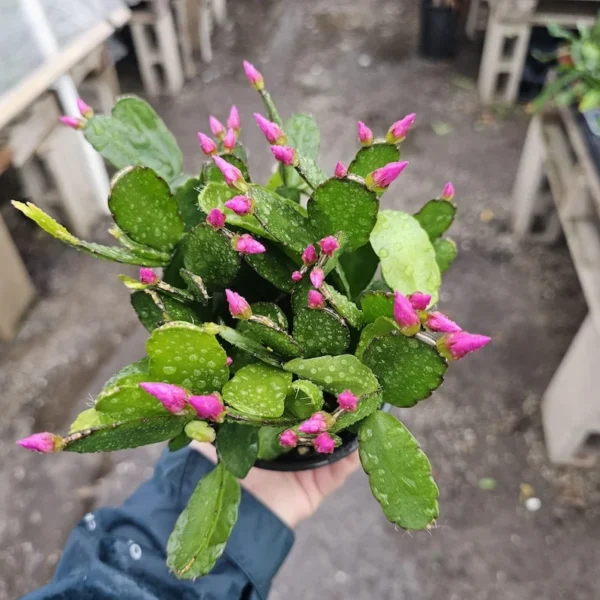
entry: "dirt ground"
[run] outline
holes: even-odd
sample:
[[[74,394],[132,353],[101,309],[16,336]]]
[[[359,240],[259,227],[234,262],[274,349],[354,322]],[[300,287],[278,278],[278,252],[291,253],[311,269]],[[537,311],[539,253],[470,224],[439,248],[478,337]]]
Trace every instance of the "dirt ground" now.
[[[462,253],[444,280],[441,307],[469,330],[494,336],[492,346],[452,367],[444,385],[432,398],[401,415],[430,457],[441,492],[441,514],[435,531],[410,535],[393,527],[382,515],[363,474],[355,474],[344,489],[328,500],[313,519],[298,528],[296,546],[275,581],[271,599],[500,600],[593,600],[599,597],[600,477],[597,463],[585,468],[556,468],[547,462],[540,421],[540,399],[587,310],[564,242],[550,246],[534,240],[516,246],[509,228],[511,190],[528,119],[522,112],[481,111],[474,84],[480,46],[464,44],[457,62],[432,64],[415,55],[419,11],[415,0],[306,0],[230,1],[231,26],[215,35],[215,59],[176,99],[153,102],[181,143],[188,171],[196,171],[200,158],[195,137],[212,113],[224,119],[232,101],[239,106],[254,179],[267,176],[269,151],[251,117],[262,106],[240,70],[242,57],[257,63],[285,117],[297,110],[314,113],[322,129],[321,166],[330,173],[336,161],[348,162],[355,150],[355,121],[361,118],[381,135],[394,120],[413,110],[419,118],[403,149],[410,166],[383,200],[388,207],[414,210],[452,180],[456,186],[459,217],[451,231]],[[14,440],[34,430],[65,429],[74,414],[85,407],[111,373],[142,354],[144,338],[116,276],[123,268],[73,253],[40,235],[3,208],[3,215],[24,241],[24,254],[41,294],[15,342],[0,346],[0,600],[11,600],[47,581],[60,555],[60,549],[71,526],[94,506],[119,503],[141,480],[149,477],[160,447],[103,456],[59,455],[45,458],[15,449]],[[528,512],[519,496],[523,483],[533,488],[542,505],[538,512]],[[139,91],[139,82],[125,63],[122,90]]]

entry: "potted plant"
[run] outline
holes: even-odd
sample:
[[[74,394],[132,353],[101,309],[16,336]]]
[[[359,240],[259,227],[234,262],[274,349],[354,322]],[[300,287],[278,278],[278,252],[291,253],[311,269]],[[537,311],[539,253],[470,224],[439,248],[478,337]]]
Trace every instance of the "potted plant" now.
[[[490,338],[468,333],[435,309],[441,277],[456,256],[456,245],[443,235],[456,215],[451,183],[415,215],[393,210],[379,210],[380,197],[406,166],[398,150],[415,118],[412,114],[392,124],[384,139],[377,139],[363,122],[357,127],[361,146],[347,169],[339,162],[331,178],[316,165],[320,139],[315,121],[307,115],[294,114],[284,126],[258,70],[245,62],[246,75],[264,100],[267,116],[254,115],[279,164],[266,186],[252,182],[239,138],[240,118],[233,106],[226,127],[211,116],[212,138],[199,132],[200,147],[209,158],[197,176],[182,175],[182,155],[172,135],[147,103],[131,95],[119,99],[110,116],[95,115],[80,101],[81,117],[63,117],[65,124],[78,129],[107,160],[121,170],[113,179],[108,203],[115,223],[110,230],[119,245],[105,246],[80,240],[34,205],[14,202],[15,206],[53,236],[79,250],[104,259],[141,266],[139,280],[123,275],[121,279],[130,290],[132,306],[149,332],[145,358],[121,370],[105,384],[93,407],[81,412],[66,435],[38,433],[19,441],[20,446],[41,452],[105,452],[166,441],[173,452],[194,440],[215,443],[219,459],[217,467],[201,480],[173,530],[167,550],[168,564],[178,578],[195,578],[209,572],[222,552],[237,517],[241,480],[255,464],[268,469],[306,469],[337,460],[357,446],[373,492],[388,519],[407,530],[431,527],[438,514],[437,490],[428,460],[408,430],[386,407],[410,407],[427,397],[441,384],[449,363],[486,344]],[[297,200],[308,197],[305,209]],[[162,277],[153,269],[163,267]]]
[[[459,15],[459,0],[421,0],[421,15],[420,52],[422,56],[435,59],[447,59],[455,56],[457,48],[458,25]]]

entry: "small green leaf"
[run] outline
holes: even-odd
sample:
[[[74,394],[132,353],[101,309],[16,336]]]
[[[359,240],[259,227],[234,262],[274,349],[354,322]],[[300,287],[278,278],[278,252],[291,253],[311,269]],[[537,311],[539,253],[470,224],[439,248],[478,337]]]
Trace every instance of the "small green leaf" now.
[[[197,225],[205,221],[207,215],[200,207],[198,198],[203,189],[203,185],[199,178],[190,178],[182,185],[177,188],[174,195],[174,198],[177,204],[179,212],[183,219],[185,231],[187,232]]]
[[[105,384],[103,388],[104,389],[117,385],[118,382],[129,375],[148,374],[148,358],[144,356],[144,358],[125,366],[112,376]]]
[[[400,331],[394,320],[386,316],[377,317],[374,322],[370,323],[361,331],[361,335],[355,353],[358,358],[362,360],[364,350],[373,339],[394,331]]]
[[[338,433],[341,431],[362,420],[380,408],[382,403],[382,394],[378,392],[360,398],[355,412],[345,411],[341,414],[334,425],[328,430],[332,433]]]
[[[374,252],[370,244],[370,242],[351,252],[345,252],[339,256],[339,263],[344,273],[346,281],[350,289],[351,298],[354,300],[360,295],[371,282],[376,272],[379,265],[379,258]]]
[[[216,437],[215,431],[209,424],[204,421],[198,420],[194,420],[187,424],[184,431],[189,438],[200,443],[210,443],[214,441]]]
[[[273,321],[267,317],[258,314],[254,314],[250,320],[239,322],[237,328],[242,334],[255,339],[266,346],[273,349],[276,354],[288,359],[296,357],[302,354],[299,343]]]
[[[216,441],[217,452],[220,461],[224,464],[228,471],[240,479],[243,479],[254,465],[258,452],[258,428],[252,426],[226,422],[220,426]]]
[[[379,204],[376,194],[366,188],[364,184],[348,178],[334,178],[326,181],[315,189],[307,205],[308,215],[313,228],[319,238],[343,232],[346,237],[346,250],[354,250],[369,242],[369,235],[376,223]]]
[[[202,320],[192,308],[172,298],[166,294],[155,290],[151,291],[135,291],[130,298],[133,307],[142,325],[150,332],[169,321],[185,321],[191,323],[198,323]]]
[[[456,211],[456,206],[452,203],[446,200],[440,199],[434,199],[426,203],[419,212],[414,215],[415,218],[426,232],[432,242],[441,236],[452,224]]]
[[[317,187],[326,181],[328,177],[316,164],[312,159],[304,155],[297,150],[295,154],[296,164],[295,170],[305,182],[313,189]]]
[[[208,304],[210,297],[203,281],[201,277],[182,267],[179,272],[182,279],[185,283],[190,291],[196,299],[204,305]],[[186,320],[185,318],[180,320]]]
[[[451,266],[457,255],[457,248],[455,242],[449,238],[439,238],[433,243],[436,256],[436,261],[441,273],[443,273]]]
[[[276,418],[282,416],[284,409],[284,402],[291,388],[292,375],[283,371],[263,364],[253,364],[242,368],[224,386],[222,392],[225,402],[229,405],[243,413],[252,416],[266,418]]]
[[[220,463],[209,473],[201,479],[189,500],[186,507],[177,520],[167,544],[167,564],[177,577],[184,579],[193,579],[207,574],[224,551],[227,540],[237,519],[241,493],[240,485],[233,475]]]
[[[97,412],[95,408],[90,408],[81,412],[69,428],[69,434],[76,432],[109,424],[114,422],[116,420],[107,415]]]
[[[436,261],[435,251],[426,233],[415,218],[401,211],[386,210],[379,213],[376,226],[371,233],[371,243],[374,250],[381,260],[381,267],[383,276],[387,284],[406,295],[418,291],[432,295],[432,303],[436,303],[441,282],[440,271]]]
[[[149,372],[153,380],[181,385],[196,394],[204,394],[220,390],[229,377],[229,370],[226,365],[227,355],[214,336],[205,332],[199,327],[183,322],[172,322],[154,330],[147,342],[146,347],[149,360]]]
[[[325,354],[330,354],[334,355],[341,354],[347,349],[350,343],[350,331],[344,320],[333,311],[329,309],[315,309],[303,308],[294,316],[293,333],[294,339],[298,342],[305,356],[317,356]]]
[[[328,302],[332,305],[336,312],[352,326],[356,328],[361,328],[364,323],[364,318],[361,310],[351,301],[344,295],[328,284],[324,283],[321,288],[321,290]]]
[[[309,278],[310,277],[304,276],[302,280],[296,283],[291,296],[293,313],[297,314],[308,306],[308,292],[313,289]]]
[[[368,147],[364,147],[359,150],[356,156],[349,166],[347,172],[364,178],[371,172],[392,162],[397,162],[400,157],[400,153],[398,149],[394,144],[384,143],[376,143]]]
[[[360,301],[364,317],[367,322],[370,323],[374,322],[377,318],[382,316],[387,317],[393,317],[394,294],[392,293],[381,291],[367,291],[360,296]]]
[[[265,240],[261,240],[267,251],[259,254],[243,255],[246,262],[263,278],[271,283],[280,290],[286,292],[290,292],[293,288],[294,283],[291,279],[291,275],[296,269],[295,263],[275,245],[270,243]]]
[[[118,240],[125,249],[129,250],[134,254],[140,257],[153,261],[159,261],[164,265],[168,264],[171,259],[171,252],[157,250],[136,242],[128,236],[116,225],[107,230],[114,238]]]
[[[310,115],[300,113],[292,115],[286,123],[284,128],[287,138],[287,145],[292,146],[304,155],[314,161],[318,159],[320,143],[320,133],[315,119]]]
[[[379,384],[373,372],[356,357],[352,355],[343,355],[339,356],[324,356],[308,359],[295,359],[285,364],[283,368],[303,378],[308,379],[332,394],[338,394],[345,390],[350,389],[355,395],[360,396],[371,394],[379,390]]]
[[[258,435],[259,433],[258,452],[257,458],[260,460],[273,460],[290,449],[288,448],[284,448],[279,442],[279,435],[287,428],[283,427],[276,427],[264,426],[259,428]]]
[[[285,404],[285,410],[299,419],[306,419],[316,412],[322,409],[324,404],[324,398],[321,389],[315,384],[308,380],[300,379],[292,382],[292,390],[286,399]]]
[[[191,230],[184,238],[183,242],[184,264],[189,271],[201,277],[207,287],[223,287],[233,280],[239,270],[240,260],[238,253],[232,248],[229,241],[224,235],[207,224],[200,224]]]
[[[274,367],[279,367],[281,363],[271,350],[267,348],[254,339],[243,335],[234,329],[223,326],[219,334],[225,341],[249,354]],[[237,367],[237,360],[234,360],[234,367]]]
[[[438,517],[438,506],[437,499],[439,492],[431,473],[431,465],[415,439],[405,426],[391,414],[378,411],[367,418],[359,429],[359,454],[363,468],[369,477],[369,481],[373,494],[380,504],[387,519],[405,529],[419,530],[428,527]]]

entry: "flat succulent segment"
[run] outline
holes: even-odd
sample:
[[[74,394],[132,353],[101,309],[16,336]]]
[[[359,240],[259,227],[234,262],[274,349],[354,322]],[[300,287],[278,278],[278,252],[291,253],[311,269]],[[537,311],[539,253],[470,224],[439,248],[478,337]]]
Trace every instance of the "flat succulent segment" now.
[[[290,393],[292,378],[291,374],[276,368],[271,367],[265,364],[251,364],[239,370],[224,386],[222,392],[225,403],[244,414],[252,417],[267,418],[276,418],[282,416],[284,409],[286,396]]]
[[[248,193],[255,202],[255,216],[263,227],[274,239],[298,253],[302,252],[304,248],[315,241],[315,235],[309,222],[300,206],[294,202],[281,197],[265,189],[255,186],[251,186]]]
[[[131,303],[142,325],[150,332],[169,321],[185,321],[191,323],[199,323],[201,319],[193,309],[187,305],[174,299],[167,294],[155,290],[153,291],[136,291],[130,296]]]
[[[380,212],[377,218],[377,223],[370,236],[372,247],[381,260],[381,270],[386,283],[393,289],[401,292],[406,295],[418,291],[432,295],[432,303],[436,303],[438,298],[438,292],[441,282],[440,271],[436,261],[435,251],[427,234],[416,219],[404,212],[392,210],[386,210]]]
[[[333,394],[338,394],[347,389],[351,390],[355,395],[360,396],[371,394],[379,390],[379,383],[372,371],[355,356],[351,355],[343,355],[339,356],[323,356],[307,359],[295,359],[285,364],[283,368],[303,378],[308,379],[321,387],[326,391]]]
[[[225,179],[219,168],[215,165],[213,161],[211,160],[204,165],[201,175],[201,179],[206,183],[214,182],[218,183],[225,184]],[[239,157],[233,154],[219,154],[220,157],[240,170],[244,178],[248,183],[250,180],[247,164]]]
[[[319,154],[320,140],[320,132],[317,124],[314,118],[310,115],[298,113],[291,116],[286,123],[284,128],[287,138],[287,145],[292,146],[305,156],[316,162]]]
[[[322,292],[329,303],[341,317],[345,319],[352,327],[361,328],[364,323],[364,318],[361,310],[351,301],[344,295],[328,284],[324,283],[321,288]]]
[[[174,198],[177,204],[179,212],[184,222],[184,228],[186,232],[195,226],[205,221],[207,215],[200,207],[198,197],[203,188],[203,184],[199,178],[193,177],[190,178],[177,188],[174,194]]]
[[[273,321],[267,317],[259,315],[253,315],[251,320],[239,322],[237,328],[242,334],[255,339],[266,346],[273,349],[275,353],[287,359],[293,358],[301,355],[302,353],[299,343]]]
[[[282,427],[264,426],[259,428],[259,442],[257,458],[261,460],[273,460],[288,450],[282,446],[279,441],[279,436],[287,427]]]
[[[350,298],[355,300],[364,289],[371,283],[379,265],[379,259],[371,247],[370,242],[351,252],[345,252],[339,256],[339,264],[343,270],[344,276],[349,289]]]
[[[180,276],[187,286],[188,289],[197,301],[205,305],[209,302],[210,298],[208,291],[201,277],[182,267],[179,271]]]
[[[365,320],[366,322],[370,323],[374,322],[377,318],[382,316],[387,317],[393,317],[394,295],[395,294],[387,292],[374,290],[375,291],[367,291],[362,294],[360,298],[360,302]]]
[[[82,240],[73,235],[63,226],[35,205],[31,203],[24,203],[12,201],[14,207],[36,223],[42,229],[57,239],[76,249],[90,254],[99,258],[121,263],[141,266],[156,267],[167,265],[168,261],[161,258],[153,258],[139,254],[127,248],[106,246]]]
[[[400,157],[400,151],[395,145],[383,142],[384,143],[375,143],[370,146],[361,148],[357,153],[354,159],[350,164],[347,172],[364,178],[371,172],[392,162],[397,162]]]
[[[90,408],[81,412],[76,418],[69,428],[69,434],[80,431],[98,427],[113,423],[115,420],[109,415],[103,414],[99,412],[94,408]]]
[[[277,304],[270,302],[256,302],[251,305],[253,314],[267,317],[277,324],[277,326],[287,331],[288,327],[288,321],[286,316],[282,309]]]
[[[297,172],[306,183],[313,189],[325,182],[328,178],[326,174],[318,167],[313,159],[304,155],[297,150],[295,154],[297,164],[296,169]]]
[[[299,419],[305,419],[323,408],[324,402],[323,392],[317,385],[308,380],[302,379],[292,382],[292,390],[286,399],[285,404],[286,414],[290,413]]]
[[[274,244],[261,240],[266,249],[264,253],[249,255],[245,255],[244,258],[249,265],[263,278],[271,283],[280,290],[289,293],[293,289],[294,283],[291,279],[291,273],[297,269],[295,263]]]
[[[308,275],[305,275],[301,281],[296,283],[295,284],[291,297],[293,313],[297,313],[308,306],[308,292],[313,289],[310,281]]]
[[[172,322],[154,330],[147,342],[146,348],[149,359],[149,373],[153,380],[181,385],[196,394],[205,394],[220,390],[229,377],[229,370],[226,364],[227,356],[225,351],[216,340],[215,336],[205,332],[199,327],[184,322]]]
[[[449,238],[437,238],[433,244],[437,263],[441,273],[443,273],[451,266],[457,255],[457,248],[455,242]]]
[[[333,433],[337,433],[364,419],[381,407],[382,403],[382,397],[381,393],[378,392],[365,396],[359,399],[357,408],[354,412],[344,411],[339,417],[334,425],[329,429]]]
[[[230,242],[224,235],[207,224],[201,224],[192,229],[184,238],[183,243],[184,265],[191,272],[201,277],[207,287],[223,287],[231,281],[239,271],[240,263],[239,255],[231,246]]]
[[[254,339],[250,337],[243,335],[239,332],[229,327],[222,327],[219,335],[230,344],[272,366],[277,367],[281,364],[280,359],[270,350]],[[234,366],[237,366],[238,361],[234,359]]]
[[[173,135],[150,105],[140,98],[131,95],[120,97],[114,106],[110,115],[96,115],[86,121],[83,133],[90,144],[108,161],[119,170],[130,165],[141,165],[151,168],[161,177],[170,183],[181,173],[183,161],[182,154]]]
[[[415,219],[420,223],[422,227],[427,233],[431,241],[434,241],[442,235],[451,225],[454,219],[456,212],[456,206],[451,202],[441,199],[433,199],[426,203],[419,212],[414,215]]]
[[[171,259],[172,252],[158,250],[136,242],[132,239],[116,225],[107,230],[112,236],[120,242],[123,247],[142,258],[146,258],[150,260],[157,260],[166,265]]]
[[[359,454],[363,468],[369,477],[369,481],[372,492],[380,504],[387,519],[405,529],[419,530],[428,527],[438,516],[438,489],[432,477],[431,468],[429,461],[408,429],[391,414],[376,411],[362,423],[359,432]]]
[[[104,385],[103,389],[116,385],[118,381],[130,375],[144,374],[148,374],[148,360],[146,356],[144,358],[125,366],[112,376]]]
[[[167,564],[177,577],[184,579],[193,579],[207,574],[224,551],[227,540],[238,517],[238,510],[241,498],[241,489],[239,483],[223,464],[218,464],[215,468],[201,479],[190,498],[186,507],[178,518],[167,543]]]
[[[333,311],[329,309],[313,309],[303,308],[294,316],[293,336],[302,349],[302,354],[308,357],[330,354],[335,355],[342,354],[348,347],[350,343],[350,331],[344,320]]]
[[[397,328],[370,340],[362,352],[362,360],[377,377],[382,386],[384,402],[400,407],[409,407],[426,398],[441,385],[448,363],[438,352],[436,348],[417,338],[404,336]],[[375,326],[385,326],[383,322],[378,320]]]
[[[253,426],[228,422],[224,422],[219,428],[216,440],[216,446],[219,459],[222,462],[229,472],[239,479],[243,479],[254,465],[258,452],[258,428]]]
[[[379,204],[376,194],[366,188],[365,184],[346,178],[334,179],[326,181],[315,189],[307,205],[309,220],[318,238],[334,235],[342,231],[346,237],[345,249],[350,251],[360,247],[369,241],[369,235],[376,223]]]
[[[367,324],[361,332],[360,338],[355,353],[358,358],[362,360],[363,353],[367,346],[373,339],[394,331],[400,331],[394,320],[390,318],[382,316],[377,318],[374,322]]]

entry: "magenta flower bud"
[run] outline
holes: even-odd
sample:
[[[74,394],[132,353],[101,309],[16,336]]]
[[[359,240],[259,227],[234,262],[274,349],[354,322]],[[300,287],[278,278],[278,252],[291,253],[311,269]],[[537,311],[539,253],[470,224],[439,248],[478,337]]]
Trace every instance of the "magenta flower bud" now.
[[[414,336],[420,329],[420,318],[407,297],[405,297],[402,293],[397,291],[395,294],[394,305],[394,317],[402,332],[403,333],[408,336]]]
[[[358,400],[357,396],[353,394],[350,390],[346,390],[338,394],[337,399],[339,407],[343,410],[353,412],[357,409]]]
[[[445,200],[450,201],[453,199],[455,192],[454,186],[451,182],[447,182],[444,187],[441,195],[440,198],[441,199]]]
[[[200,144],[202,150],[204,154],[208,156],[212,156],[216,154],[218,149],[216,143],[212,139],[201,132],[197,132],[197,137]]]
[[[333,453],[335,448],[335,442],[331,435],[325,432],[318,435],[313,441],[313,445],[315,449],[318,453],[329,454]]]
[[[293,272],[291,277],[292,281],[297,282],[301,281],[303,277],[302,272],[297,270]]]
[[[321,249],[321,251],[329,257],[331,257],[335,251],[339,248],[339,242],[335,236],[327,236],[319,241],[318,243]]]
[[[308,293],[308,308],[313,309],[319,309],[324,308],[325,304],[323,295],[316,290],[310,290]]]
[[[358,121],[357,127],[359,140],[363,146],[370,146],[373,142],[373,134],[370,128],[365,125],[362,121]]]
[[[63,446],[63,440],[60,436],[47,432],[33,434],[16,442],[17,444],[25,449],[41,453],[52,453],[61,450]]]
[[[396,144],[402,142],[405,138],[408,131],[416,119],[416,113],[411,113],[392,124],[386,135],[386,141],[389,143]]]
[[[473,334],[463,331],[447,333],[437,341],[437,347],[440,354],[449,360],[459,360],[469,353],[478,350],[488,344],[492,340],[488,336]]]
[[[77,98],[76,103],[77,103],[77,107],[81,115],[85,118],[91,118],[94,114],[93,109],[81,98]]]
[[[249,62],[244,60],[243,63],[245,74],[249,81],[256,90],[260,91],[264,89],[264,81],[262,76],[260,72]]]
[[[227,357],[226,362],[226,366],[229,367],[232,365],[233,361],[232,357],[228,356]]]
[[[303,422],[298,428],[300,432],[308,434],[315,434],[323,432],[327,430],[327,424],[323,414],[318,412]]]
[[[257,112],[254,116],[258,126],[270,144],[281,145],[285,145],[287,140],[284,131],[275,123],[270,121]]]
[[[347,169],[341,162],[337,162],[334,171],[334,176],[337,178],[342,178],[346,176],[347,174]]]
[[[310,276],[310,280],[312,284],[315,288],[320,288],[325,278],[325,274],[321,268],[316,267],[311,271]]]
[[[452,333],[462,331],[461,327],[441,312],[431,312],[427,314],[424,323],[425,326],[432,331],[437,332]]]
[[[241,191],[246,192],[248,187],[240,170],[236,167],[228,162],[220,156],[213,156],[212,159],[223,175],[227,185],[235,187]]]
[[[253,238],[248,234],[244,234],[240,236],[235,236],[233,239],[232,245],[235,250],[243,254],[259,254],[264,253],[266,249],[263,244],[262,244]]]
[[[233,198],[225,202],[225,207],[229,208],[239,216],[243,216],[251,213],[253,209],[253,204],[252,200],[248,197],[243,195],[238,195]]]
[[[222,139],[226,132],[224,125],[215,117],[211,114],[209,117],[209,125],[213,135],[218,139]]]
[[[431,300],[431,295],[426,294],[417,291],[409,295],[408,299],[415,310],[425,310],[429,304]]]
[[[275,159],[287,166],[293,166],[295,161],[295,149],[288,146],[274,145],[270,147]]]
[[[236,145],[237,139],[234,129],[228,129],[227,133],[223,139],[223,147],[226,152],[230,153],[234,150]]]
[[[63,115],[59,118],[60,122],[69,127],[76,130],[82,129],[85,125],[85,121],[80,118]]]
[[[307,266],[316,262],[318,257],[314,245],[311,244],[305,248],[302,254],[302,258],[303,264]]]
[[[211,210],[207,216],[206,221],[211,226],[216,230],[224,227],[226,220],[226,215],[219,209],[216,208]]]
[[[153,269],[145,267],[139,268],[139,278],[141,283],[148,285],[156,284],[159,280],[159,278],[153,270]]]
[[[230,110],[230,112],[227,121],[227,127],[234,130],[234,131],[238,135],[241,128],[241,123],[239,113],[237,108],[234,104]]]
[[[226,288],[226,297],[231,315],[235,318],[246,320],[252,316],[252,311],[250,306],[246,300],[242,296]]]
[[[157,398],[169,412],[176,414],[180,413],[184,408],[189,394],[185,389],[177,385],[165,383],[143,382],[138,386],[151,395]]]
[[[375,190],[387,188],[402,172],[409,163],[406,161],[395,162],[389,163],[383,167],[378,169],[367,175],[365,182],[368,188]]]
[[[298,440],[298,435],[292,429],[288,429],[280,434],[279,439],[281,446],[292,448],[297,446]]]
[[[190,396],[188,402],[194,408],[198,415],[202,419],[207,419],[218,422],[224,421],[225,409],[220,397],[215,393],[208,395]]]

